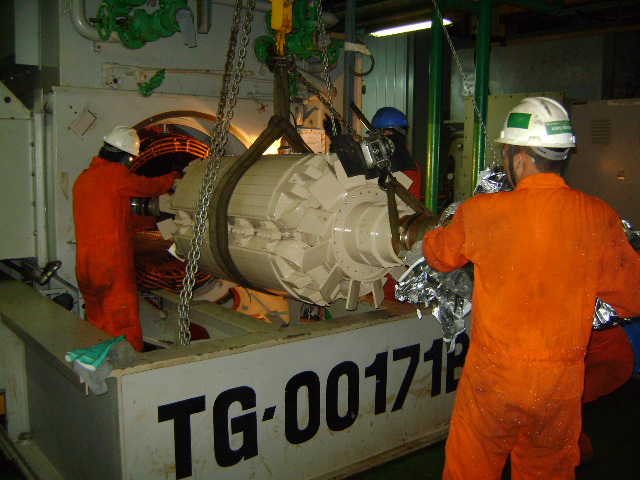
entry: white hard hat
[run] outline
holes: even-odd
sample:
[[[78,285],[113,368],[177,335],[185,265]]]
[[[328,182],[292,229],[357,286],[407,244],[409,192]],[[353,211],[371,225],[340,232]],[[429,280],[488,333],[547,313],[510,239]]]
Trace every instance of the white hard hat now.
[[[568,149],[575,146],[575,139],[567,111],[560,103],[552,99],[544,97],[528,97],[510,111],[505,122],[499,138],[495,142],[513,145],[528,146],[544,157],[553,160],[562,160],[568,156]],[[563,152],[550,151],[551,148],[556,149],[567,149]]]
[[[136,156],[139,154],[140,141],[139,137],[134,129],[126,126],[117,126],[104,137],[104,142],[130,154]]]

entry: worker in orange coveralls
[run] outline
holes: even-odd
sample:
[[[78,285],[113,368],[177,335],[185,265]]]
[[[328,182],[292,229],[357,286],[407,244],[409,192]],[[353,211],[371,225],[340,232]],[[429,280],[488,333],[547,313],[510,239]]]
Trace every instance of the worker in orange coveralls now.
[[[136,350],[143,351],[143,340],[139,317],[139,307],[133,259],[133,237],[131,197],[151,197],[160,195],[169,191],[181,173],[174,171],[160,177],[150,178],[136,175],[129,170],[132,162],[139,152],[140,141],[135,129],[120,126],[113,129],[104,139],[104,144],[98,156],[94,157],[88,169],[84,170],[75,182],[73,190],[73,206],[77,246],[76,259],[76,272],[79,288],[86,304],[86,319],[114,337],[123,334]]]
[[[573,479],[579,460],[578,440],[581,429],[581,401],[585,374],[584,359],[592,330],[596,296],[611,305],[622,318],[640,315],[640,259],[628,242],[618,215],[604,202],[568,187],[559,173],[575,142],[567,111],[553,99],[536,97],[525,99],[509,113],[498,141],[502,144],[506,175],[515,191],[476,195],[460,205],[450,223],[426,233],[421,249],[429,265],[440,271],[451,271],[473,261],[475,281],[472,302],[471,343],[458,387],[447,443],[443,479],[500,479],[508,456],[511,455],[512,479]]]

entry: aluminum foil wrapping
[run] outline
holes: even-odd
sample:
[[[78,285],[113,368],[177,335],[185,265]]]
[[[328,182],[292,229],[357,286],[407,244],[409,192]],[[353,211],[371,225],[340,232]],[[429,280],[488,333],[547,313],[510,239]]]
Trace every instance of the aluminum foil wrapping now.
[[[478,182],[474,191],[474,195],[481,193],[496,193],[502,191],[508,191],[512,190],[506,179],[506,175],[502,168],[496,165],[492,165],[492,166],[478,174]]]
[[[640,320],[638,317],[628,318],[622,318],[618,316],[614,309],[610,305],[598,298],[597,297],[595,312],[593,322],[593,329],[597,330],[601,330],[628,323],[633,321]],[[640,231],[634,229],[632,225],[626,220],[622,220],[623,227],[628,240],[631,245],[636,251],[640,250]]]
[[[621,324],[621,319],[618,317],[614,309],[608,304],[597,298],[595,312],[593,322],[593,329],[597,330],[601,330]]]
[[[464,318],[471,312],[471,300],[473,289],[473,269],[470,265],[449,273],[439,272],[428,266],[422,254],[422,242],[417,242],[410,251],[404,253],[404,261],[411,266],[399,280],[396,284],[396,298],[401,301],[406,301],[414,305],[422,305],[426,308],[433,307],[432,313],[441,325],[444,341],[450,343],[449,348],[450,353],[455,349],[455,340],[458,335],[465,331]],[[444,212],[440,221],[445,218]],[[455,208],[449,215],[453,215]]]
[[[401,301],[406,301],[415,305],[422,305],[426,308],[433,307],[432,313],[441,325],[444,341],[450,342],[449,351],[454,351],[456,336],[465,331],[464,318],[471,312],[471,298],[473,287],[472,270],[462,269],[447,273],[439,272],[428,266],[425,260],[421,258],[414,262],[406,273],[396,284],[396,298]]]
[[[622,220],[623,227],[628,240],[631,245],[636,251],[640,251],[640,230],[635,230],[633,226],[626,220]]]

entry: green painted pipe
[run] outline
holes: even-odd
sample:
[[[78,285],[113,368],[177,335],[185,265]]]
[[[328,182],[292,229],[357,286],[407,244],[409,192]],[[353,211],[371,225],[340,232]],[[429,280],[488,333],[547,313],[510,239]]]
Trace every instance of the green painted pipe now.
[[[193,15],[186,0],[160,0],[158,9],[150,13],[143,9],[134,9],[134,7],[143,5],[146,0],[105,0],[100,4],[97,14],[98,19],[97,30],[101,40],[107,40],[114,31],[118,32],[122,45],[132,49],[142,48],[146,43],[157,40],[162,37],[168,37],[179,31],[180,27],[176,19],[176,15],[179,10],[185,10],[189,11],[193,20]]]
[[[139,93],[144,97],[152,95],[153,91],[162,85],[165,77],[165,69],[161,69],[153,75],[149,81],[141,84],[138,88]]]
[[[442,77],[443,37],[443,27],[435,10],[432,15],[429,78],[429,90],[427,144],[425,195],[426,208],[432,212],[437,213],[439,167],[439,159],[441,128]]]
[[[488,102],[490,58],[491,11],[494,1],[492,0],[481,0],[480,4],[476,42],[476,72],[475,101],[479,111],[480,119],[474,114],[473,140],[472,181],[472,192],[477,182],[478,175],[485,167],[485,162],[486,138],[484,130],[481,127],[481,122],[486,125]]]

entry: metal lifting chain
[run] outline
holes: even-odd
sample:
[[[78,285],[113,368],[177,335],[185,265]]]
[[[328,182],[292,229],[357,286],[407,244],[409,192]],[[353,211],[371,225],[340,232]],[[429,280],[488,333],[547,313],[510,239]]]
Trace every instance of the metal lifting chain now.
[[[239,30],[240,16],[242,5],[242,0],[236,0],[232,22],[229,42],[219,101],[216,121],[212,130],[212,135],[210,141],[210,148],[209,159],[217,149],[220,142],[220,137],[218,133],[221,131],[223,125],[224,113],[227,103],[227,98],[229,94],[229,83],[230,83],[237,42],[237,35]]]
[[[473,104],[475,114],[483,130],[485,136],[485,142],[488,144],[493,156],[493,164],[497,165],[498,161],[498,157],[492,143],[486,141],[489,137],[487,129],[475,100],[475,95],[471,95],[471,89],[465,75],[460,61],[449,34],[444,25],[444,20],[436,0],[432,0],[436,12],[443,27],[443,30],[456,64],[462,78],[464,88],[466,92],[468,92]]]
[[[332,86],[329,72],[328,57],[327,48],[328,50],[329,39],[327,35],[324,20],[323,22],[322,0],[317,0],[317,17],[319,33],[318,41],[319,41],[322,51],[322,58],[324,75],[327,91],[327,98],[331,115],[332,135],[336,137],[337,133],[336,122],[332,100]]]
[[[212,133],[209,155],[199,197],[197,211],[194,219],[193,230],[183,286],[178,307],[179,319],[179,345],[188,345],[191,339],[189,314],[192,295],[207,221],[210,201],[217,178],[229,131],[243,70],[255,4],[255,0],[247,0],[247,6],[244,19],[237,60],[234,67],[234,62],[237,35],[239,28],[242,0],[236,0],[225,70],[218,108],[218,113]]]

